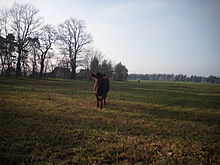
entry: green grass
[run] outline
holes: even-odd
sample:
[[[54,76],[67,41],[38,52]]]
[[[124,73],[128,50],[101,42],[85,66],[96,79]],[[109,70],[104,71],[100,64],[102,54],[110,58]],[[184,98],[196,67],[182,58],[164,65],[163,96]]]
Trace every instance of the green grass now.
[[[111,89],[108,95],[107,101],[108,105],[101,110],[96,108],[95,97],[92,91],[93,81],[79,81],[56,79],[23,79],[25,78],[14,79],[0,78],[0,164],[75,164],[183,164],[220,164],[220,85],[192,83],[156,82],[148,81],[138,83],[133,81],[125,82],[111,82]]]

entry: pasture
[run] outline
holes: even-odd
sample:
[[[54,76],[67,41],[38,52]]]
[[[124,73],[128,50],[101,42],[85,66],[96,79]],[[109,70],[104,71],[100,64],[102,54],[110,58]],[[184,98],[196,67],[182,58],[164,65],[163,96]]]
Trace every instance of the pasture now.
[[[110,89],[107,99],[107,105],[101,110],[96,107],[95,97],[92,91],[93,81],[78,81],[58,79],[27,79],[23,78],[15,79],[0,78],[0,164],[75,164],[73,163],[82,164],[220,164],[220,85],[192,83],[162,82],[155,82],[147,81],[139,83],[134,81],[122,82],[117,82],[111,81]]]

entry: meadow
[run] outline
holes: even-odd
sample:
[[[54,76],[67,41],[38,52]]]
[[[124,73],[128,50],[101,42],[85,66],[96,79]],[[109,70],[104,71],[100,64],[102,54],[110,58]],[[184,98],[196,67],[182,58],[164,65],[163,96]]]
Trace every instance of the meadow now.
[[[189,83],[167,82],[162,82],[142,81],[140,84],[135,81],[121,82],[111,81],[110,91],[107,98],[107,105],[101,110],[96,108],[95,97],[92,91],[93,81],[54,79],[0,78],[0,164],[4,165],[17,164],[170,164],[220,164],[220,84],[214,84]]]

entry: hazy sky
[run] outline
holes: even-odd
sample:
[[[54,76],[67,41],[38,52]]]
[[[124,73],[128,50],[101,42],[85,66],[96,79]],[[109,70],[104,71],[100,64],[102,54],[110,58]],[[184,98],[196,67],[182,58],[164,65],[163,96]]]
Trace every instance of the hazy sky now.
[[[71,17],[82,19],[86,21],[87,25],[87,31],[91,33],[94,39],[93,45],[102,51],[106,58],[115,62],[121,62],[128,67],[129,73],[168,73],[193,75],[200,75],[204,76],[211,75],[215,75],[220,76],[220,0],[17,0],[16,2],[23,3],[30,2],[40,10],[40,15],[44,17],[46,23],[58,24]],[[1,0],[0,4],[0,8],[11,7],[15,0]]]

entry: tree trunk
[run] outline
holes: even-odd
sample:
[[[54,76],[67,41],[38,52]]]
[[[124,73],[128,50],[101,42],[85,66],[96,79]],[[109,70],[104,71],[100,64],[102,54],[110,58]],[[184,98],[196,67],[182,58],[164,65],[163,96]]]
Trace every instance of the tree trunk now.
[[[2,66],[1,75],[2,76],[4,76],[4,70],[5,70],[4,66]]]
[[[4,76],[5,66],[5,57],[4,59],[1,55],[1,59],[2,65],[1,63],[2,67],[1,72],[1,76]]]
[[[21,76],[22,75],[21,72],[21,58],[22,52],[21,48],[17,48],[19,49],[18,52],[18,57],[16,69],[16,76]]]
[[[32,65],[32,76],[35,77],[36,77],[36,68],[37,62],[36,58],[37,54],[36,56],[36,50],[34,50],[33,54],[34,52],[33,56],[34,54],[33,58]]]
[[[46,55],[49,49],[47,49],[47,50],[43,52],[42,50],[41,61],[40,73],[40,77],[43,77],[43,73],[44,69],[45,65],[44,67],[44,63],[46,56]]]
[[[43,77],[44,64],[44,60],[43,58],[41,62],[40,73],[40,77]]]
[[[33,64],[32,75],[34,78],[35,76],[35,66]]]
[[[73,58],[71,61],[71,68],[72,70],[71,75],[71,79],[74,79],[75,81],[76,77],[76,58]]]
[[[76,69],[74,61],[71,66],[72,71],[71,75],[71,79],[74,79],[75,81],[76,77]]]
[[[32,67],[32,76],[35,77],[36,77],[36,67],[35,69],[36,65],[36,61],[34,60]]]
[[[10,64],[8,64],[7,69],[6,76],[9,77],[11,76],[11,71]]]

